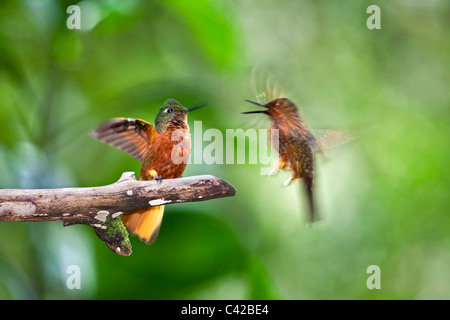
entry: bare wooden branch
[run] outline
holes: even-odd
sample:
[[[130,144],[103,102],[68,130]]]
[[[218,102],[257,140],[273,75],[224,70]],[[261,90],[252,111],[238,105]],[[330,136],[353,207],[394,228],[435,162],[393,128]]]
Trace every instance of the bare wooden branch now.
[[[105,242],[110,249],[121,255],[131,255],[131,247],[128,237],[128,233],[121,221],[120,217],[123,212],[138,208],[184,202],[204,201],[216,198],[235,196],[236,192],[233,186],[221,179],[210,175],[195,176],[176,179],[165,179],[161,181],[137,181],[133,172],[125,172],[117,182],[107,186],[81,188],[39,189],[0,189],[0,221],[51,221],[62,220],[64,225],[83,224],[90,225],[95,231],[99,238]]]

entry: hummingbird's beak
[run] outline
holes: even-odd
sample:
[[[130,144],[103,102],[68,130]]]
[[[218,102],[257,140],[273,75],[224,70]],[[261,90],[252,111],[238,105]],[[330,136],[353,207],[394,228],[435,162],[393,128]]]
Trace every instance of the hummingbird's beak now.
[[[186,113],[188,113],[192,111],[203,107],[208,105],[208,103],[204,103],[197,105],[190,108],[186,110]]]
[[[262,113],[267,114],[269,113],[265,110],[257,110],[259,111],[254,111],[242,112],[242,114],[249,114]]]
[[[269,114],[268,111],[264,110],[257,110],[259,111],[254,111],[242,112],[242,114],[249,114],[260,113]],[[246,101],[253,104],[267,108],[268,108],[265,104],[250,100],[244,100]]]
[[[244,100],[244,101],[257,105],[267,108],[267,106],[265,104],[250,100]]]

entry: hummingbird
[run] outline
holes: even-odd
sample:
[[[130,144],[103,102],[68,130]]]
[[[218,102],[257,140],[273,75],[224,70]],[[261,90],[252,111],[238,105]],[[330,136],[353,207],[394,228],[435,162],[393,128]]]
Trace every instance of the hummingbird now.
[[[184,172],[191,150],[191,143],[190,132],[187,120],[187,113],[203,106],[201,105],[187,109],[174,99],[167,99],[155,117],[155,126],[141,119],[123,118],[117,118],[111,119],[101,124],[91,132],[92,136],[102,142],[126,152],[141,163],[139,180],[156,180],[180,178]],[[153,243],[158,235],[164,212],[164,205],[145,208],[139,208],[123,213],[121,217],[122,221],[130,233],[138,237],[147,244]]]
[[[301,179],[305,188],[309,210],[309,221],[314,222],[317,218],[314,197],[313,184],[314,186],[314,152],[320,149],[319,144],[312,133],[301,119],[298,113],[297,106],[290,100],[286,98],[277,98],[265,104],[249,100],[244,101],[266,108],[262,110],[243,112],[245,114],[251,114],[260,113],[268,115],[271,119],[270,130],[273,134],[274,130],[278,130],[278,141],[270,141],[273,139],[272,134],[269,141],[272,147],[278,154],[278,160],[273,166],[269,173],[272,174],[282,169],[289,171],[291,174],[288,179],[284,182],[285,186],[289,185],[292,180]]]

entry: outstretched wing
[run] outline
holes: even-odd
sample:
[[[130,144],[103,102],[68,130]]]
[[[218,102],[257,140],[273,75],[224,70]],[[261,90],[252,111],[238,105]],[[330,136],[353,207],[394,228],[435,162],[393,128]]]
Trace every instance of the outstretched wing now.
[[[149,143],[148,136],[151,135],[154,128],[151,124],[143,120],[127,118],[116,118],[107,121],[101,124],[91,132],[91,136],[92,136],[102,142],[126,152],[139,161],[142,162],[148,149]]]
[[[349,132],[341,130],[311,130],[312,133],[315,139],[316,144],[314,147],[315,150],[324,150],[333,148],[350,142],[354,140],[358,137],[358,134],[354,132]]]

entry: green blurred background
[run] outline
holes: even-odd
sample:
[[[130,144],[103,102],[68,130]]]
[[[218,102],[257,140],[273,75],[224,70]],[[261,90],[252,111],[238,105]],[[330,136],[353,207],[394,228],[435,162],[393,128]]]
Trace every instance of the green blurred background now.
[[[0,188],[38,188],[98,186],[115,182],[125,170],[139,172],[139,164],[126,154],[93,140],[88,133],[101,122],[113,117],[137,117],[153,122],[158,108],[168,98],[175,98],[187,107],[208,100],[209,106],[191,114],[188,122],[202,120],[204,129],[266,128],[269,121],[260,115],[241,115],[254,107],[244,102],[260,93],[251,83],[265,81],[255,75],[255,67],[268,70],[298,107],[310,128],[329,128],[363,132],[354,142],[330,150],[317,159],[317,200],[322,220],[312,227],[305,224],[306,205],[297,184],[282,188],[286,172],[269,177],[260,175],[260,164],[189,164],[184,175],[213,174],[233,184],[237,191],[236,197],[167,206],[159,237],[150,247],[132,237],[133,255],[122,258],[109,250],[88,226],[63,227],[61,222],[37,223],[0,222],[0,299],[450,299],[450,289],[449,120],[450,2],[445,0],[349,1],[299,1],[239,0],[153,1],[85,0],[79,3],[47,0],[0,1]],[[82,30],[68,30],[66,8],[72,4],[80,5]],[[366,8],[373,3],[381,7],[381,30],[368,30]],[[381,290],[368,290],[366,267],[377,264],[381,270]],[[66,285],[69,265],[79,265],[81,272],[81,290],[69,290]]]

